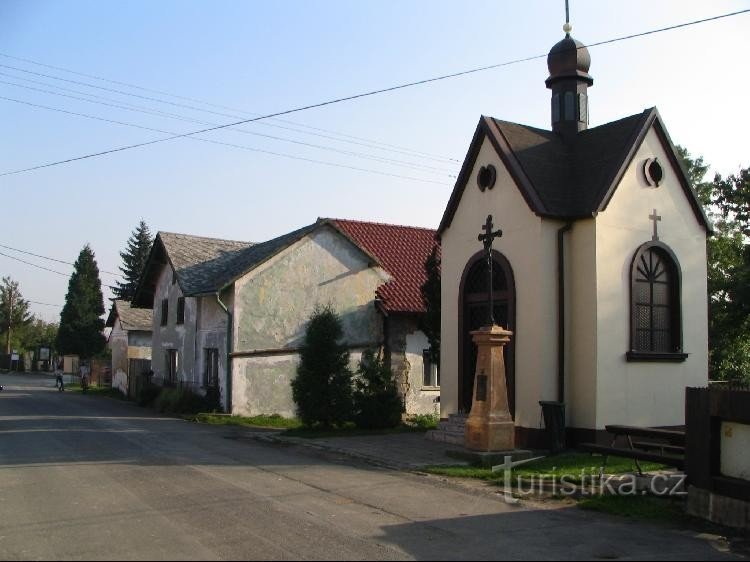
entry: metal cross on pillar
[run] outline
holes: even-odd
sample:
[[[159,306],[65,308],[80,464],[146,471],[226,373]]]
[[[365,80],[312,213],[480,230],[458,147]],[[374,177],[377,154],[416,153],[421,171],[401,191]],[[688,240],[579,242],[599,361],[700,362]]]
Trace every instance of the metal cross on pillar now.
[[[502,230],[499,229],[493,232],[493,228],[492,215],[488,215],[483,228],[484,233],[478,235],[478,240],[482,242],[485,250],[488,270],[488,298],[489,302],[488,321],[489,326],[495,325],[493,294],[493,271],[492,246],[494,239],[502,236]]]
[[[649,215],[649,217],[653,222],[653,230],[652,241],[659,241],[658,232],[658,222],[662,220],[662,217],[657,214],[657,209],[653,209],[653,214]]]

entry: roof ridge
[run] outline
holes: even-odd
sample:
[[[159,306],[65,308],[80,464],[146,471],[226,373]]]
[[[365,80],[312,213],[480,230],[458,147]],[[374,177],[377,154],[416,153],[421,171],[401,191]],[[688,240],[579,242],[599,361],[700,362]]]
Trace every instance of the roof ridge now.
[[[407,229],[422,230],[434,233],[436,231],[434,228],[422,227],[410,225],[405,225],[372,221],[368,221],[353,219],[345,219],[330,217],[322,217],[318,220],[326,221],[345,222],[369,225],[382,226]]]
[[[173,236],[204,240],[210,241],[221,242],[226,242],[250,245],[254,245],[258,243],[241,240],[229,239],[212,237],[182,233],[173,232],[167,231],[158,231],[156,236],[165,234]]]

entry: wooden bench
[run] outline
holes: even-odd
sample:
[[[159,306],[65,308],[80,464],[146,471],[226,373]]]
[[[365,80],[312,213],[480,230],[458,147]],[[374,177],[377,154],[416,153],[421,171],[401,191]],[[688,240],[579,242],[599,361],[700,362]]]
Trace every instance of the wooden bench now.
[[[650,462],[666,465],[682,470],[685,464],[685,431],[617,425],[609,425],[604,427],[613,437],[612,443],[610,447],[591,443],[580,445],[580,449],[592,453],[600,454],[605,456],[603,469],[606,465],[608,456],[617,456],[634,459],[638,471],[641,475],[643,472],[639,461]],[[617,437],[624,437],[627,442],[628,448],[616,447]],[[633,441],[633,437],[647,440],[649,441]]]

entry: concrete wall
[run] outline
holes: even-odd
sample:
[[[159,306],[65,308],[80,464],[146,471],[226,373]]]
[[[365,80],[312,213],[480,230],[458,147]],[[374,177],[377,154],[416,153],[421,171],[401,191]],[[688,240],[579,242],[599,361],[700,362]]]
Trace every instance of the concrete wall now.
[[[458,349],[460,344],[457,321],[461,304],[459,292],[461,278],[468,260],[483,248],[476,238],[489,213],[493,215],[495,227],[503,229],[503,236],[495,241],[493,248],[506,256],[513,269],[516,283],[516,328],[514,336],[516,345],[516,425],[538,428],[540,419],[539,400],[556,398],[557,315],[556,296],[556,232],[560,224],[553,222],[543,223],[542,219],[532,213],[490,142],[485,139],[450,227],[442,234],[442,250],[441,417],[457,412],[459,406],[458,387]],[[480,167],[490,164],[497,168],[497,180],[494,189],[481,192],[476,185],[476,175]]]
[[[721,474],[734,478],[750,481],[750,425],[730,422],[723,422],[721,428],[721,440],[720,449],[721,453],[720,470]]]
[[[607,208],[596,218],[597,294],[597,347],[596,368],[598,373],[596,411],[596,427],[600,429],[606,424],[626,424],[648,426],[683,425],[684,419],[685,386],[701,387],[707,384],[708,372],[706,232],[698,222],[678,181],[677,170],[673,170],[654,130],[648,133]],[[625,355],[630,346],[630,272],[633,255],[642,244],[651,241],[654,223],[648,218],[655,208],[662,219],[658,226],[660,239],[675,253],[682,272],[682,314],[683,350],[690,355],[684,363],[627,362]],[[657,157],[665,170],[664,182],[657,188],[647,186],[642,170],[644,159]]]
[[[289,383],[296,375],[297,349],[302,341],[309,316],[317,305],[331,304],[341,316],[347,343],[354,347],[379,347],[382,343],[382,320],[373,303],[376,288],[388,280],[387,274],[379,267],[371,267],[366,256],[350,242],[329,227],[318,230],[278,254],[235,283],[234,310],[236,319],[233,332],[235,356],[233,360],[233,413],[247,415],[278,413],[290,416],[294,411]],[[354,363],[359,353],[352,353]]]

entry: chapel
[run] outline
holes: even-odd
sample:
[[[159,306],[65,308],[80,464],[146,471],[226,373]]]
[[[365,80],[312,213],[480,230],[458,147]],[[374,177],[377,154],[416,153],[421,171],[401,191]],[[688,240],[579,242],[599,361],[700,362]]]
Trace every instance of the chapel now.
[[[486,255],[477,237],[488,218],[503,234],[493,241],[493,303],[496,322],[514,333],[504,350],[509,403],[516,430],[516,443],[522,447],[545,446],[541,401],[564,403],[568,441],[600,440],[608,423],[668,428],[684,424],[685,387],[706,385],[708,377],[706,238],[711,228],[656,107],[604,124],[589,128],[589,90],[595,82],[589,72],[592,60],[586,47],[570,35],[571,27],[566,23],[564,38],[552,47],[547,58],[551,130],[542,129],[482,115],[438,229],[442,253],[441,418],[459,419],[471,409],[476,359],[470,332],[487,323],[489,295]]]

